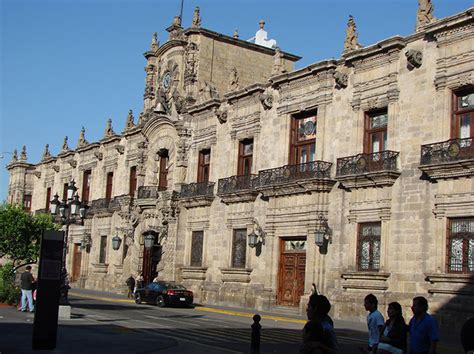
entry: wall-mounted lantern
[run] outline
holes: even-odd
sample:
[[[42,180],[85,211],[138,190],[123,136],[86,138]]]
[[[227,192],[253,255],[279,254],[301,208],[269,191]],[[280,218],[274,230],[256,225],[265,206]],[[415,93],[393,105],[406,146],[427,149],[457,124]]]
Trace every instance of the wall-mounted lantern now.
[[[251,233],[247,235],[248,239],[248,243],[249,247],[254,248],[261,245],[265,245],[265,238],[266,234],[265,232],[259,224],[257,219],[255,217],[253,220],[253,229]]]
[[[89,248],[90,248],[92,242],[91,237],[89,234],[84,233],[81,239],[81,241],[80,246],[81,250],[86,250]]]
[[[112,247],[115,251],[119,250],[122,242],[122,240],[117,233],[112,239]]]
[[[144,237],[144,245],[145,249],[149,250],[153,247],[155,240],[155,234],[151,232],[148,232]]]
[[[319,214],[317,227],[315,233],[315,241],[316,245],[320,248],[326,244],[326,242],[332,243],[332,231],[328,224],[328,220],[322,215],[324,214]]]

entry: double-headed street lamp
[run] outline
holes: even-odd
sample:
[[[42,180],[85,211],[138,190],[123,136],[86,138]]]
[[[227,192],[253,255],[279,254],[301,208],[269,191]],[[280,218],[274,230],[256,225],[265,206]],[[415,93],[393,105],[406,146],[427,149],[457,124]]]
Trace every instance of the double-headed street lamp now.
[[[64,237],[64,242],[61,275],[61,289],[60,293],[62,301],[67,301],[67,295],[69,287],[66,266],[66,258],[68,243],[69,226],[72,224],[78,224],[83,225],[86,212],[87,205],[80,202],[74,180],[72,180],[67,187],[67,200],[60,201],[57,192],[50,203],[50,210],[51,214],[58,222],[66,226]]]

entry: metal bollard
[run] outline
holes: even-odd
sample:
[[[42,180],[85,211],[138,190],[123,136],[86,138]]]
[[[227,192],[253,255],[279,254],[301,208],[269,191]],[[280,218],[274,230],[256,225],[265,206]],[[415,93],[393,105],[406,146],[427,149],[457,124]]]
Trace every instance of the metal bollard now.
[[[262,326],[260,324],[261,316],[257,314],[256,313],[253,317],[254,322],[251,326],[252,330],[251,335],[251,344],[250,353],[253,354],[260,354],[260,334],[261,328]]]

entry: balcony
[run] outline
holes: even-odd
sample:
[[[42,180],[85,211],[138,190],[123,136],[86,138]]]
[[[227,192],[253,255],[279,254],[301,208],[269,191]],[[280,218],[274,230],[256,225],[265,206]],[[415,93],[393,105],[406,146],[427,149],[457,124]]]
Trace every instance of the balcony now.
[[[182,186],[181,191],[179,197],[180,201],[185,208],[199,207],[204,206],[210,206],[214,198],[214,187],[215,183],[211,182],[203,182],[199,183],[193,183]]]
[[[258,193],[254,190],[252,185],[253,181],[256,177],[255,175],[244,175],[240,176],[233,176],[226,178],[219,179],[218,184],[218,190],[217,194],[222,200],[225,204],[243,202],[247,202],[254,201]]]
[[[99,198],[101,199],[92,200],[89,205],[87,212],[87,217],[92,216],[100,214],[101,215],[112,214],[112,213],[109,209],[109,205],[111,201],[110,199],[104,198]]]
[[[296,194],[316,192],[329,192],[335,183],[330,177],[330,172],[332,163],[323,161],[316,161],[295,165],[286,165],[282,167],[259,171],[258,176],[252,180],[254,191],[261,192],[264,197],[275,197]]]
[[[474,138],[466,138],[462,139],[451,139],[443,142],[421,145],[421,157],[419,169],[425,173],[431,180],[465,177],[474,175]]]
[[[397,159],[400,153],[388,150],[369,154],[361,154],[337,159],[337,163],[336,180],[340,182],[344,188],[351,189],[373,187],[390,186],[394,184],[400,173],[397,169]]]

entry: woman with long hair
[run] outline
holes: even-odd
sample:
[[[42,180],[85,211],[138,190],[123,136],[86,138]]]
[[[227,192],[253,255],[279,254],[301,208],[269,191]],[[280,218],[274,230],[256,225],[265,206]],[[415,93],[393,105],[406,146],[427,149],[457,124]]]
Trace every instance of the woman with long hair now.
[[[406,353],[407,347],[407,326],[403,317],[401,305],[397,302],[393,302],[388,305],[387,313],[389,317],[385,324],[378,348],[377,353],[382,354],[392,353],[395,354],[401,354]]]

